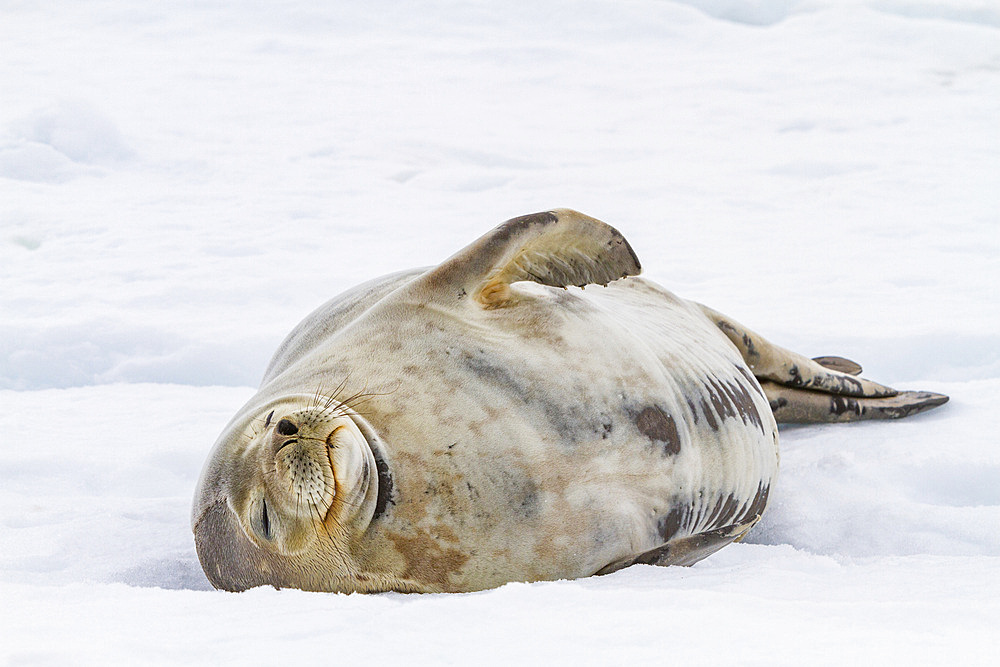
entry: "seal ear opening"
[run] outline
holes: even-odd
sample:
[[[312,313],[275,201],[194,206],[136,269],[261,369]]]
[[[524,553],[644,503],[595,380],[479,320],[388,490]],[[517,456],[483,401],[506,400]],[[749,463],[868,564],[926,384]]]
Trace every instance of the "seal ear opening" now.
[[[558,209],[508,220],[447,260],[414,283],[414,288],[438,290],[444,289],[459,295],[471,294],[483,308],[497,308],[512,304],[510,284],[519,281],[530,281],[556,287],[583,286],[593,284],[605,285],[611,281],[640,273],[641,266],[633,250],[619,231],[603,222],[569,209]]]

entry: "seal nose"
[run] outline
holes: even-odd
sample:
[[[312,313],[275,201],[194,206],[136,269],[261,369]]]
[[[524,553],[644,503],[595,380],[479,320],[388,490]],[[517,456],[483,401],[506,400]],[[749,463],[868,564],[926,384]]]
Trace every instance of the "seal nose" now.
[[[286,436],[295,435],[299,430],[295,423],[285,417],[276,424],[276,431],[279,435]]]

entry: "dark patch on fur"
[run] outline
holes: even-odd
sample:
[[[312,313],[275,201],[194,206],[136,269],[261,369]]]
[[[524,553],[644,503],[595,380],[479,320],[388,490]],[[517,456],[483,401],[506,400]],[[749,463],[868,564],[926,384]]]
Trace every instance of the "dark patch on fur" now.
[[[710,529],[719,528],[737,523],[739,520],[737,517],[742,504],[742,499],[737,499],[735,495],[731,493],[727,496],[722,496],[718,497],[708,517],[706,526]]]
[[[728,417],[736,417],[736,410],[727,396],[722,384],[714,378],[710,378],[706,384],[706,388],[710,387],[709,394],[712,406],[715,408],[715,411],[723,421]]]
[[[705,525],[709,527],[716,527],[716,522],[721,512],[724,500],[723,496],[719,496],[707,514]]]
[[[837,381],[837,387],[840,393],[859,395],[863,394],[862,383],[853,377],[849,376],[838,376],[835,378]]]
[[[741,365],[734,364],[735,367],[747,381],[747,386],[755,390],[762,396],[766,398],[764,392],[756,378],[744,367]]]
[[[769,488],[764,482],[760,482],[753,499],[747,500],[732,493],[725,496],[718,496],[714,501],[700,504],[701,510],[695,515],[693,504],[679,504],[671,509],[667,514],[658,517],[656,525],[656,538],[668,543],[676,539],[694,526],[700,525],[706,527],[700,531],[706,534],[723,528],[735,526],[754,520],[762,515],[767,503]],[[635,557],[633,563],[656,564],[662,563],[669,550],[668,544],[664,545]],[[698,496],[704,495],[704,490]]]
[[[651,440],[662,443],[665,455],[677,455],[680,451],[680,439],[674,419],[658,406],[649,406],[642,410],[635,418],[636,425],[640,432]]]
[[[739,333],[737,329],[733,325],[728,322],[724,320],[718,320],[716,324],[721,329],[728,334],[730,333],[735,334]]]
[[[679,507],[674,508],[667,514],[659,518],[657,522],[657,534],[659,538],[666,542],[675,536],[681,529],[684,525],[685,519],[691,510],[688,506]]]
[[[392,475],[387,463],[381,454],[377,447],[370,447],[375,461],[378,480],[378,490],[376,500],[376,504],[372,520],[373,521],[384,515],[390,503],[396,504],[392,497],[394,485]]]
[[[717,431],[719,428],[719,422],[716,418],[715,413],[711,408],[709,402],[706,398],[702,398],[700,405],[708,425],[713,431]]]
[[[692,416],[693,420],[696,425],[699,423],[699,411],[690,397],[687,397],[686,400],[690,412]]]
[[[830,396],[830,413],[840,416],[848,412],[851,412],[860,417],[863,410],[858,400],[852,398],[841,396]]]
[[[803,378],[802,373],[797,365],[793,365],[788,370],[788,378],[780,382],[788,387],[802,388],[811,388],[828,393],[844,395],[863,396],[863,385],[859,380],[849,375],[842,374],[834,370],[816,373],[808,379]]]
[[[701,408],[708,424],[713,430],[718,430],[721,422],[728,418],[739,418],[745,425],[752,425],[760,429],[762,433],[766,434],[761,416],[748,390],[738,379],[724,380],[709,378],[705,384]]]
[[[463,363],[480,378],[494,384],[510,390],[520,395],[523,391],[521,383],[516,380],[506,368],[491,363],[483,356],[479,356],[464,352],[462,359]]]
[[[760,482],[754,498],[749,505],[744,511],[740,520],[747,520],[752,519],[756,516],[761,516],[766,506],[769,493],[769,486],[764,485],[764,482]]]
[[[722,387],[727,393],[730,400],[743,422],[748,425],[752,424],[756,426],[760,429],[762,434],[766,434],[760,414],[747,388],[737,380],[725,383],[720,383]]]
[[[516,516],[523,520],[530,520],[537,517],[541,509],[541,493],[538,486],[534,480],[519,470],[503,467],[491,469],[488,475],[492,487],[501,493],[501,497],[505,499],[508,509],[512,516]]]
[[[536,489],[533,483],[528,485],[527,489],[523,496],[520,504],[518,508],[520,515],[526,518],[531,518],[537,515],[539,510],[539,497]]]
[[[461,359],[466,366],[481,379],[520,400],[530,409],[540,410],[563,444],[572,445],[591,440],[598,434],[602,439],[606,439],[613,428],[613,417],[606,413],[595,414],[589,406],[581,403],[577,397],[579,392],[566,391],[565,401],[555,400],[544,391],[538,391],[529,380],[520,377],[506,367],[492,362],[486,350],[481,349],[476,352],[462,352]]]
[[[741,331],[728,321],[722,320],[717,320],[716,324],[735,344],[738,339],[742,344],[744,357],[748,359],[759,359],[759,352],[756,347],[752,338],[746,333]]]
[[[697,524],[706,526],[708,530],[744,523],[753,520],[762,515],[766,506],[770,487],[760,482],[753,498],[748,501],[731,493],[727,496],[719,496],[706,514],[704,524],[700,520]]]

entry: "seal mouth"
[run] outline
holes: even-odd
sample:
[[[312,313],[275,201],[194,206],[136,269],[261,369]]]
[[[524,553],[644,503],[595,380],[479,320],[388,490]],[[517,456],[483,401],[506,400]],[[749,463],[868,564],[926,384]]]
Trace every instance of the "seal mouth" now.
[[[294,437],[293,439],[289,439],[282,443],[278,448],[275,453],[276,454],[281,452],[285,448],[298,442],[300,440]]]

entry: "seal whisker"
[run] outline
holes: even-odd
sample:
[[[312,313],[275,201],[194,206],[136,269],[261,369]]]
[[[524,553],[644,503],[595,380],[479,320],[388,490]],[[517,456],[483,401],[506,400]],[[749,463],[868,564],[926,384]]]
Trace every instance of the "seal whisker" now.
[[[335,538],[326,525],[326,520],[331,520],[336,524],[338,528],[342,528],[337,520],[335,516],[330,516],[330,512],[327,512],[327,516],[324,517],[320,507],[309,501],[309,505],[315,515],[316,519],[315,524],[318,524],[318,528],[315,528],[316,537],[320,537],[319,532],[321,528],[324,534],[325,533],[327,538],[334,544],[336,544]],[[332,501],[331,503],[331,510],[332,508]]]
[[[341,382],[328,398],[326,405],[326,407],[330,407],[337,399],[346,388],[349,380],[350,375],[347,375]]]
[[[307,409],[312,409],[320,405],[321,399],[325,398],[322,383],[317,388],[311,402],[307,407]]]

